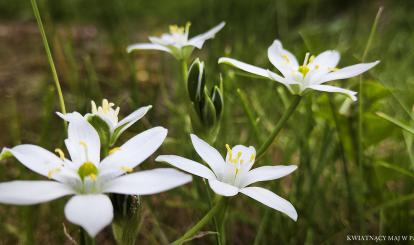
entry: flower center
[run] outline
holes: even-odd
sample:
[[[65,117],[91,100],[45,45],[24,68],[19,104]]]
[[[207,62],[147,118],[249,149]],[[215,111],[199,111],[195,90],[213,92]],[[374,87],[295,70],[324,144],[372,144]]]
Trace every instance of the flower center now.
[[[107,118],[110,120],[114,123],[116,124],[118,121],[118,116],[120,109],[120,107],[118,107],[114,109],[115,104],[110,102],[106,99],[103,99],[102,101],[102,105],[98,107],[96,105],[94,101],[91,101],[92,109],[92,114],[108,117]]]
[[[170,24],[169,29],[170,33],[174,35],[175,34],[181,35],[185,34],[189,32],[189,27],[190,29],[191,23],[189,22],[187,22],[185,26],[171,25]]]
[[[311,69],[307,66],[314,60],[315,57],[312,55],[313,56],[308,56],[311,54],[307,53],[306,52],[305,58],[303,64],[304,65],[299,66],[298,70],[303,76],[304,78],[306,75],[310,70]]]
[[[80,166],[78,170],[78,174],[82,180],[83,181],[86,177],[90,177],[93,180],[95,180],[98,173],[98,169],[97,168],[92,162],[88,161],[87,161]]]

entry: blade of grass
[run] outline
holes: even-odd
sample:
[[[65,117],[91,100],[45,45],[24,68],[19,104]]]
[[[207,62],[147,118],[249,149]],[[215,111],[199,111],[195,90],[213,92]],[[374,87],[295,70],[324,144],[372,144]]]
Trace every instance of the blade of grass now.
[[[391,117],[384,113],[380,112],[376,112],[376,115],[388,121],[402,129],[414,135],[414,129],[410,127],[402,122],[396,119]]]
[[[397,172],[406,176],[414,178],[414,173],[410,171],[405,169],[383,161],[380,161],[376,163],[376,165],[381,166],[388,169],[393,170]]]
[[[239,88],[236,90],[239,99],[246,114],[249,120],[251,126],[255,135],[257,140],[261,141],[260,133],[258,128],[257,125],[257,121],[256,121],[250,106],[249,105],[245,92]]]
[[[66,111],[64,99],[60,83],[55,66],[51,52],[47,38],[43,25],[39,10],[37,5],[36,0],[31,0],[31,3],[33,10],[38,26],[41,36],[42,40],[48,60],[53,77],[57,91],[59,99],[60,109],[63,114],[66,114]],[[64,120],[63,119],[65,128],[66,128],[66,121]]]

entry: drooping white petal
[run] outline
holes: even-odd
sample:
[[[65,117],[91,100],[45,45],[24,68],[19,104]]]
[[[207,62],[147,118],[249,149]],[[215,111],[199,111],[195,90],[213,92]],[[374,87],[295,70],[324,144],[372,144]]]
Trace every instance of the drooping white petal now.
[[[255,183],[261,181],[265,181],[277,179],[285,176],[291,173],[297,169],[297,165],[292,165],[288,166],[264,166],[253,169],[249,171],[241,182],[241,186],[245,187],[253,183]]]
[[[166,162],[174,166],[175,167],[192,174],[195,175],[208,179],[215,178],[215,176],[213,172],[208,168],[200,163],[194,161],[186,158],[174,155],[161,155],[156,158],[156,161]]]
[[[224,196],[232,196],[236,195],[239,191],[240,190],[236,187],[226,183],[220,181],[215,179],[210,179],[209,182],[209,184],[213,191],[217,194]]]
[[[215,34],[221,30],[225,25],[225,22],[222,22],[208,31],[202,34],[195,36],[188,41],[188,43],[189,45],[197,47],[199,49],[201,49],[205,41],[209,39],[214,38]]]
[[[70,155],[73,162],[79,163],[83,163],[89,161],[97,165],[100,160],[100,139],[98,134],[92,125],[88,123],[86,119],[82,115],[77,112],[74,112],[66,115],[66,117],[69,123],[68,128],[68,137],[65,143],[68,149]]]
[[[240,192],[260,202],[269,207],[279,211],[287,215],[296,222],[298,215],[295,209],[292,204],[288,201],[282,198],[276,194],[266,189],[259,187],[248,187],[241,189]]]
[[[146,43],[136,43],[138,44],[129,45],[127,48],[127,52],[129,53],[135,50],[157,50],[164,51],[170,53],[171,53],[171,50],[168,48],[164,46],[158,44]]]
[[[354,101],[358,100],[357,99],[356,94],[358,93],[353,91],[337,87],[329,85],[309,85],[308,88],[320,91],[336,93],[340,93],[345,95],[347,96]]]
[[[115,152],[104,159],[101,163],[99,168],[103,170],[110,169],[134,168],[135,167],[146,159],[152,154],[160,147],[167,135],[168,130],[162,127],[154,127],[139,134],[129,140],[124,144]]]
[[[44,176],[53,178],[57,180],[61,180],[60,175],[50,175],[50,171],[56,171],[62,167],[64,163],[61,159],[54,154],[47,150],[41,147],[34,145],[28,144],[19,145],[14,147],[10,149],[6,148],[3,149],[1,155],[5,154],[10,153],[19,161],[28,168],[33,171]]]
[[[146,195],[158,193],[166,191],[185,184],[191,181],[192,179],[191,175],[189,175],[172,168],[159,168],[157,169],[141,171],[135,173],[129,174],[116,178],[108,183],[103,187],[103,191],[107,193],[115,193],[133,195]]]
[[[113,207],[110,199],[106,195],[100,194],[90,194],[86,195],[77,195],[71,198],[68,202],[65,207],[65,216],[70,222],[80,226],[86,230],[91,237],[95,237],[96,234],[100,232],[103,228],[110,224],[113,218]]]
[[[71,188],[65,185],[58,182],[52,181],[12,181],[8,182],[0,183],[0,203],[19,205],[29,205],[41,203],[46,202],[68,195],[75,193]]]
[[[338,51],[334,50],[328,50],[321,53],[317,56],[309,63],[308,67],[311,69],[331,69],[335,68],[338,64],[340,59],[340,54]]]
[[[353,65],[339,69],[339,70],[327,74],[321,79],[320,83],[323,83],[328,81],[344,79],[356,76],[372,68],[377,65],[380,61],[377,61],[369,63],[364,63]]]
[[[268,49],[268,57],[270,62],[282,73],[285,78],[287,78],[291,77],[291,72],[297,70],[299,66],[295,56],[291,53],[283,48],[282,44],[279,40],[275,40],[272,44]]]
[[[119,133],[121,133],[131,126],[133,124],[139,120],[143,117],[144,117],[148,110],[152,108],[151,104],[150,106],[141,107],[120,121],[119,122],[117,126],[118,128],[121,127],[123,127],[122,128]]]
[[[193,134],[190,134],[191,138],[194,148],[198,154],[210,167],[216,175],[220,175],[221,173],[222,167],[225,163],[223,158],[217,150],[201,139],[197,136]]]
[[[234,59],[225,57],[221,57],[218,62],[220,64],[224,63],[230,65],[246,72],[254,74],[269,79],[285,84],[287,82],[284,78],[269,70],[265,69],[245,63]]]

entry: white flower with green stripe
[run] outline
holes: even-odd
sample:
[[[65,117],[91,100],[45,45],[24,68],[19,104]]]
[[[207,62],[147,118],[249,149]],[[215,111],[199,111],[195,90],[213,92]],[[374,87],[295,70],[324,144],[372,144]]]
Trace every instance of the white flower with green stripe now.
[[[228,64],[249,73],[284,84],[293,94],[302,95],[306,92],[312,90],[344,94],[354,101],[357,101],[356,92],[339,87],[323,84],[330,81],[350,78],[361,74],[377,65],[379,61],[368,63],[362,63],[349,66],[339,69],[337,67],[340,59],[340,55],[338,51],[332,50],[325,51],[315,57],[307,53],[301,66],[293,54],[283,48],[282,44],[279,40],[275,40],[272,45],[268,48],[268,59],[281,74],[281,76],[276,73],[269,70],[255,66],[230,58],[224,57],[220,58],[218,62]]]
[[[158,37],[149,37],[150,43],[139,43],[131,45],[127,47],[127,52],[129,53],[136,50],[158,50],[166,52],[172,54],[175,58],[180,59],[187,59],[191,54],[194,48],[202,49],[205,41],[212,38],[225,26],[225,22],[221,22],[216,26],[206,32],[193,37],[189,38],[190,23],[187,23],[184,27],[180,27],[176,25],[172,25],[169,27],[170,31],[169,33],[165,33]]]
[[[102,141],[107,141],[108,145],[112,146],[123,132],[135,123],[146,115],[146,113],[153,107],[150,105],[141,107],[136,110],[121,120],[119,118],[120,107],[115,107],[114,103],[110,102],[106,99],[102,99],[102,106],[97,106],[95,102],[91,100],[91,112],[84,115],[85,118],[97,129]],[[57,111],[57,114],[63,119],[70,122],[70,118],[77,112],[63,114]],[[102,144],[107,142],[101,142]]]
[[[65,206],[65,216],[69,221],[82,227],[93,237],[113,220],[113,207],[107,193],[115,193],[129,195],[147,195],[162,192],[190,182],[192,178],[188,175],[171,168],[161,168],[130,173],[137,166],[150,156],[160,147],[167,135],[167,129],[160,127],[154,127],[139,134],[129,140],[104,159],[100,160],[100,139],[95,129],[78,113],[73,113],[70,118],[68,128],[68,138],[64,141],[71,159],[66,158],[64,152],[60,149],[55,150],[58,156],[39,146],[27,144],[19,145],[12,148],[4,148],[0,155],[0,159],[13,156],[29,169],[48,178],[50,180],[26,181],[13,181],[0,183],[0,203],[19,205],[28,205],[46,202],[68,195],[73,195]]]
[[[273,180],[283,177],[291,173],[297,169],[296,165],[284,166],[264,166],[252,169],[256,155],[255,147],[248,147],[241,145],[237,145],[232,148],[226,144],[227,154],[225,160],[217,150],[195,135],[191,135],[192,144],[200,157],[207,163],[209,167],[189,159],[174,155],[161,155],[156,158],[156,161],[166,162],[182,170],[197,176],[207,179],[212,190],[219,195],[224,196],[235,196],[240,192],[260,202],[269,207],[284,213],[294,220],[297,220],[297,212],[291,203],[274,193],[266,189],[259,187],[250,187],[250,185],[257,182]]]

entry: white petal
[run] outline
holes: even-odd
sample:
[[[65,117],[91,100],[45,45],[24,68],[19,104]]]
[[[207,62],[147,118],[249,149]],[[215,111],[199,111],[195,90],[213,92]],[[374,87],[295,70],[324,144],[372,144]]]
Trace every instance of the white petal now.
[[[338,51],[334,50],[328,50],[321,53],[313,59],[314,60],[308,64],[310,65],[308,65],[310,69],[315,69],[317,66],[318,68],[319,69],[324,68],[331,69],[335,68],[338,64],[340,59],[340,54]]]
[[[239,61],[235,59],[225,57],[221,57],[218,62],[220,64],[224,63],[232,66],[242,70],[246,72],[254,74],[269,79],[285,84],[286,82],[284,78],[269,70],[265,69],[255,66]]]
[[[138,44],[129,45],[127,48],[127,52],[129,53],[135,50],[157,50],[164,51],[170,53],[171,53],[171,50],[168,48],[164,46],[158,44],[146,43],[136,43]]]
[[[218,32],[225,26],[225,22],[222,22],[208,31],[202,34],[196,36],[192,38],[188,41],[190,45],[197,47],[199,49],[201,49],[205,41],[208,39],[214,38],[215,34]]]
[[[129,140],[121,146],[119,150],[105,158],[100,165],[100,169],[104,170],[107,169],[120,169],[124,167],[131,168],[135,167],[146,159],[152,154],[160,147],[167,135],[168,130],[162,127],[154,127],[139,134]]]
[[[224,196],[232,196],[236,195],[239,191],[240,190],[236,187],[226,183],[219,181],[215,179],[210,179],[209,182],[209,184],[212,189],[216,194]]]
[[[129,174],[116,178],[108,183],[104,186],[103,191],[109,193],[115,193],[133,195],[147,195],[154,194],[166,191],[185,184],[191,181],[192,179],[191,175],[185,174],[175,169],[169,168],[159,168],[157,169],[141,171],[135,173]]]
[[[259,167],[249,171],[243,180],[241,185],[244,187],[256,182],[263,181],[267,181],[277,179],[285,176],[291,173],[297,169],[297,165],[291,165],[289,166],[267,166]]]
[[[28,144],[19,145],[14,147],[10,149],[6,148],[3,149],[1,155],[7,154],[9,152],[18,160],[24,165],[31,170],[37,173],[47,177],[51,177],[57,180],[62,180],[59,175],[55,175],[49,176],[49,172],[61,168],[64,163],[61,159],[54,154],[43,148],[35,145]]]
[[[329,73],[323,77],[320,83],[326,82],[328,81],[344,79],[356,76],[372,68],[377,65],[380,61],[374,61],[376,62],[368,63],[364,63],[348,66],[333,72]]]
[[[156,158],[156,161],[166,162],[174,166],[175,167],[192,174],[195,175],[208,179],[215,178],[215,176],[213,172],[208,168],[200,163],[194,161],[189,159],[174,155],[161,155]]]
[[[269,207],[279,211],[286,214],[287,215],[296,222],[298,215],[295,209],[292,204],[288,201],[282,198],[276,194],[266,189],[258,187],[247,187],[242,189],[239,191],[250,197],[260,202]]]
[[[100,160],[100,140],[98,134],[92,125],[88,123],[86,119],[83,116],[76,112],[69,114],[70,116],[66,118],[69,120],[68,131],[68,137],[65,142],[72,160],[74,162],[79,163],[83,163],[89,161],[97,165]]]
[[[278,40],[274,40],[272,44],[268,49],[268,57],[271,63],[282,73],[285,78],[287,78],[291,77],[291,75],[292,71],[297,70],[299,66],[295,56],[288,51],[284,49],[280,41]]]
[[[70,222],[80,226],[86,230],[92,238],[105,227],[110,224],[113,218],[113,207],[110,199],[106,195],[100,194],[89,194],[87,195],[78,195],[71,198],[68,202],[65,207],[65,216]]]
[[[128,128],[133,124],[139,120],[143,117],[144,117],[148,110],[152,108],[151,104],[150,106],[141,107],[120,121],[117,126],[118,128],[122,126],[122,128],[119,133],[119,134],[126,130]]]
[[[190,136],[191,136],[192,143],[195,149],[198,154],[210,167],[216,175],[220,175],[222,170],[225,163],[223,158],[217,150],[201,139],[192,133]]]
[[[0,183],[0,203],[12,204],[17,205],[28,205],[41,203],[46,202],[71,194],[75,193],[71,188],[65,185],[58,182],[52,181],[13,181],[9,182]]]
[[[308,88],[320,91],[336,93],[340,93],[345,95],[347,96],[354,101],[358,100],[357,99],[356,94],[358,93],[353,91],[337,87],[328,85],[309,85]]]

